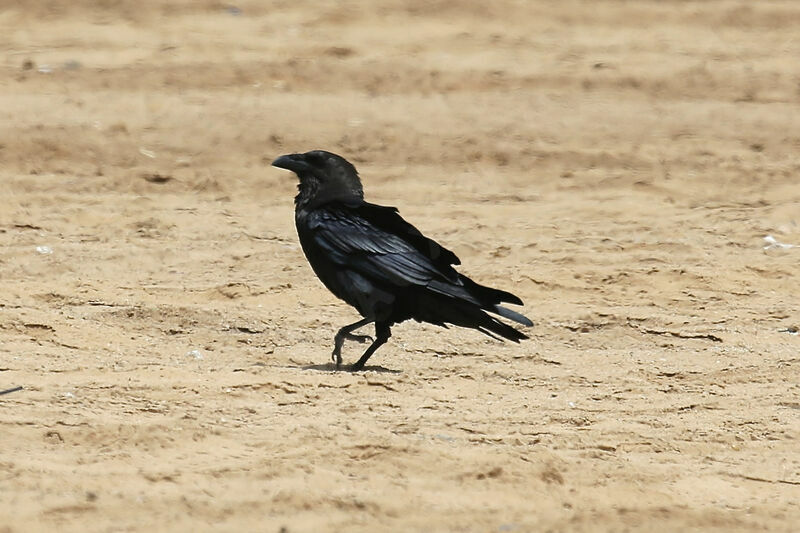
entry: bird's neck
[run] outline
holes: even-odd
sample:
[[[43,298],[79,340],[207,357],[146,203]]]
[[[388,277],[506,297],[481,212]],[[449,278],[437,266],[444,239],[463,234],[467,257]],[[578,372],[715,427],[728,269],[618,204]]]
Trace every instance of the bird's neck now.
[[[321,187],[317,181],[312,180],[302,181],[298,184],[298,193],[294,198],[296,210],[313,209],[330,203],[337,202],[348,204],[359,204],[363,203],[363,193],[360,188],[356,190],[339,187],[334,188],[328,187]]]

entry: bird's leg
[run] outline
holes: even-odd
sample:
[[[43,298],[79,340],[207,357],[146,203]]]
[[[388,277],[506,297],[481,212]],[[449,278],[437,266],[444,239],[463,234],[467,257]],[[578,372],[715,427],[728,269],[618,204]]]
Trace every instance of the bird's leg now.
[[[376,338],[372,344],[367,349],[361,357],[350,369],[352,371],[359,371],[363,369],[367,361],[381,345],[387,342],[391,336],[390,325],[384,322],[376,322]]]
[[[342,362],[341,353],[341,349],[345,340],[355,340],[361,343],[371,340],[371,337],[364,335],[365,336],[352,334],[353,331],[374,321],[373,319],[367,318],[349,325],[345,326],[338,331],[334,339],[335,343],[332,355],[332,359],[335,363],[338,370]]]

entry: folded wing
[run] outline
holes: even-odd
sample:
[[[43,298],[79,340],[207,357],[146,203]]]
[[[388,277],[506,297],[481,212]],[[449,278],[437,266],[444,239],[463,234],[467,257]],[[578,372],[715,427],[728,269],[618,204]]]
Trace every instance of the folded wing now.
[[[533,325],[528,319],[520,314],[500,306],[500,302],[522,304],[520,299],[508,292],[483,286],[458,273],[451,265],[461,263],[454,253],[421,234],[416,228],[400,217],[395,208],[364,203],[355,205],[331,204],[310,214],[308,222],[315,244],[325,251],[334,262],[382,285],[403,288],[418,287],[442,296],[445,303],[456,302],[462,307],[476,307],[526,325]],[[424,310],[425,317],[436,310]],[[442,321],[457,323],[443,316]]]

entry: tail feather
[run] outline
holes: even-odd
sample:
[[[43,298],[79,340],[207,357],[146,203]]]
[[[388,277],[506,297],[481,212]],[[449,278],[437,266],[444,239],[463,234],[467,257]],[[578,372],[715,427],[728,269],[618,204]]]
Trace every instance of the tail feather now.
[[[533,325],[532,321],[525,316],[519,313],[499,305],[495,305],[493,309],[489,311],[492,312],[503,317],[529,327]]]
[[[498,320],[481,311],[479,311],[484,319],[482,324],[476,329],[488,335],[487,330],[508,340],[518,343],[522,340],[529,338],[528,336],[513,327]]]
[[[428,284],[427,289],[446,298],[437,301],[437,305],[447,302],[457,303],[461,308],[480,311],[481,318],[471,313],[470,318],[478,324],[456,324],[471,327],[476,327],[480,325],[510,340],[515,340],[516,335],[505,330],[507,335],[500,332],[485,324],[487,320],[516,332],[513,328],[487,315],[482,311],[487,311],[526,326],[533,326],[532,321],[520,313],[499,305],[502,301],[521,305],[522,301],[516,296],[508,292],[480,285],[463,275],[459,275],[461,285],[438,280],[431,280]],[[446,314],[442,308],[437,314]]]
[[[417,300],[418,305],[413,317],[419,320],[443,326],[449,323],[458,326],[471,328],[493,337],[498,337],[515,342],[528,338],[528,336],[509,325],[487,314],[484,309],[472,302],[439,293],[425,291]],[[525,325],[532,325],[531,321],[520,314],[497,305],[486,309],[487,310]]]

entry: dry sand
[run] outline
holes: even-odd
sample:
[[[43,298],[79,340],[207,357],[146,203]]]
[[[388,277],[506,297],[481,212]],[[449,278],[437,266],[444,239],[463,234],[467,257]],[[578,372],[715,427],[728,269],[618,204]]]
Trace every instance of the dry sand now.
[[[2,2],[0,282],[0,389],[21,385],[25,390],[0,396],[0,532],[63,531],[706,531],[795,530],[800,522],[800,353],[799,247],[763,249],[765,236],[800,245],[800,4],[796,2],[528,2],[520,1],[240,2],[82,2]],[[523,345],[501,344],[472,331],[402,324],[361,375],[331,371],[329,357],[333,332],[358,316],[324,289],[304,261],[293,227],[294,176],[268,166],[275,155],[315,148],[334,150],[358,164],[370,201],[398,206],[403,216],[459,254],[470,277],[520,294],[535,325]],[[345,359],[354,362],[364,346],[348,344]]]

